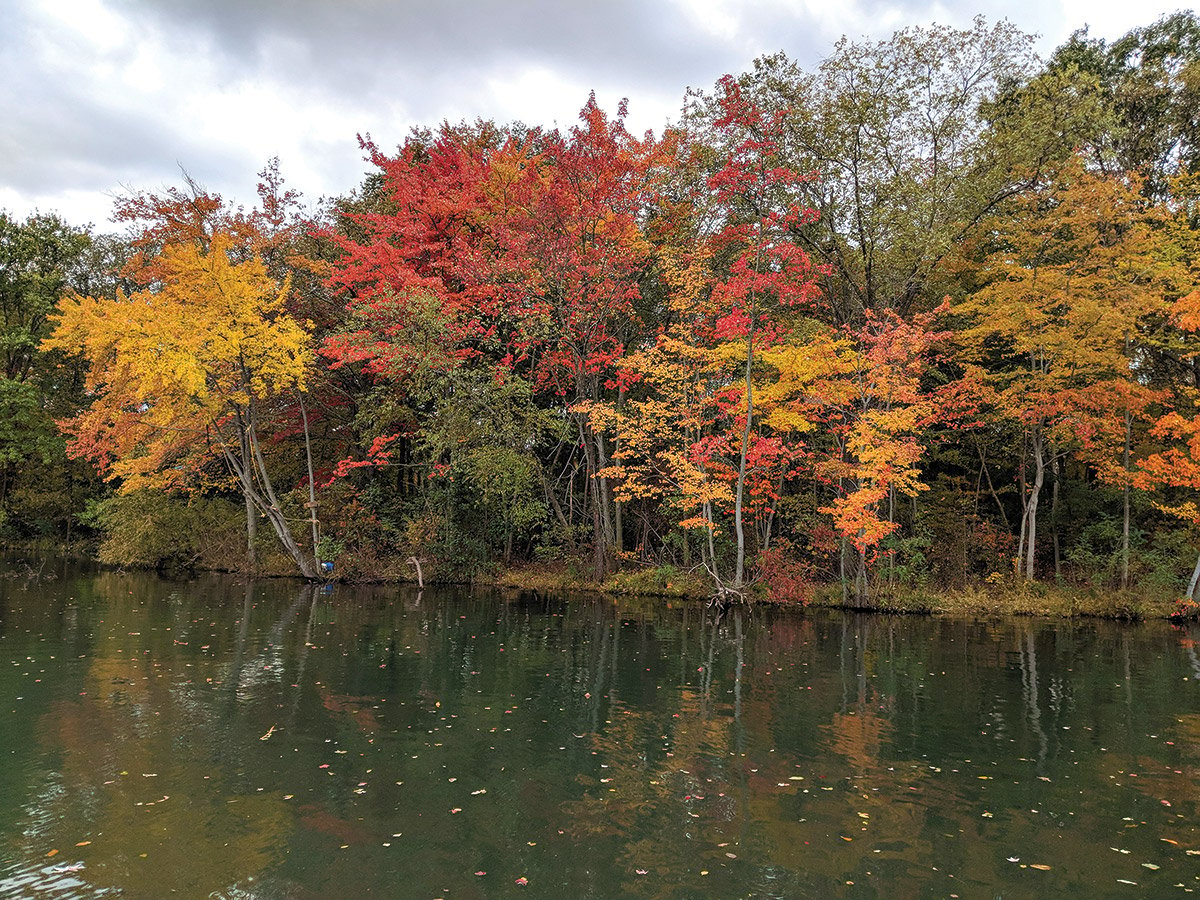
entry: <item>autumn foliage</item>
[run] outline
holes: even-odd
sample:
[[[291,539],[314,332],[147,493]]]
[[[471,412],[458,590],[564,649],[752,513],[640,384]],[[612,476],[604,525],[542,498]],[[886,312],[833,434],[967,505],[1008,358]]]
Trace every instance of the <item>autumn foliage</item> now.
[[[1078,578],[1128,588],[1141,578],[1179,590],[1200,530],[1200,223],[1193,128],[1130,104],[1154,59],[1182,59],[1153,83],[1179,93],[1189,47],[1170,43],[1195,21],[1182,13],[1176,27],[1130,33],[1148,55],[1132,56],[1079,36],[1043,67],[1012,25],[907,30],[880,44],[842,43],[817,69],[805,73],[780,53],[687,98],[680,120],[659,134],[631,134],[623,101],[612,115],[589,96],[573,126],[560,130],[480,121],[415,131],[396,149],[361,139],[370,171],[360,188],[307,220],[273,164],[265,170],[257,208],[238,210],[195,186],[124,198],[116,215],[133,227],[111,291],[65,295],[41,351],[85,359],[87,401],[61,420],[73,454],[93,461],[120,491],[181,491],[246,499],[248,531],[265,516],[302,572],[336,556],[356,575],[397,574],[410,558],[438,577],[478,576],[497,560],[552,562],[601,580],[620,568],[669,566],[705,580],[717,598],[808,597],[819,582],[839,582],[846,602],[870,605],[883,593],[937,583]],[[313,534],[311,551],[289,536],[296,523]]]

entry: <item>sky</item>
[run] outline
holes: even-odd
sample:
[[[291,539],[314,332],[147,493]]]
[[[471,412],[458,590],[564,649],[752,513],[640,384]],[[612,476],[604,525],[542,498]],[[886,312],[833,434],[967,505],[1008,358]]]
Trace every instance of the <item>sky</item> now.
[[[288,185],[311,202],[353,191],[368,169],[356,136],[369,134],[382,149],[397,147],[412,127],[482,118],[568,129],[593,89],[601,106],[611,112],[627,97],[631,129],[659,131],[677,116],[686,88],[710,89],[722,74],[743,72],[761,55],[782,50],[806,68],[815,67],[840,37],[883,39],[902,27],[942,24],[966,28],[977,13],[1039,35],[1038,48],[1045,55],[1085,23],[1094,37],[1112,39],[1184,6],[1179,0],[978,0],[973,4],[896,0],[0,0],[0,209],[22,219],[35,211],[57,213],[72,223],[109,231],[113,198],[131,190],[159,190],[182,182],[182,172],[231,201],[253,205],[257,172],[274,156]]]

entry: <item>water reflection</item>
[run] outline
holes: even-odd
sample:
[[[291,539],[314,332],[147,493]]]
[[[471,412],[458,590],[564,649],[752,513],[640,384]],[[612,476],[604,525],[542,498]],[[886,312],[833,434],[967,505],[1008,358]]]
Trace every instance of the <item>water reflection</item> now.
[[[849,896],[1113,894],[1134,882],[1144,893],[1194,887],[1200,738],[1194,629],[1023,620],[1001,623],[736,611],[719,620],[694,607],[425,589],[319,590],[282,583],[240,583],[213,577],[182,586],[139,575],[73,573],[64,567],[54,580],[24,576],[0,581],[0,896],[350,896],[385,891],[404,896],[488,896],[517,886],[534,896]]]

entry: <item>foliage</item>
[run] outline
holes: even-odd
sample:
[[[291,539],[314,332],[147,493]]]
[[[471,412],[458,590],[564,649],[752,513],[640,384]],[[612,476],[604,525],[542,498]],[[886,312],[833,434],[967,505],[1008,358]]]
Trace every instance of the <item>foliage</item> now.
[[[221,498],[189,498],[149,489],[142,489],[111,497],[98,504],[92,513],[95,522],[105,535],[99,551],[100,561],[110,564],[177,569],[196,567],[223,568],[238,557],[238,550],[242,541],[241,510],[235,502]]]
[[[243,500],[248,569],[258,568],[257,522],[267,519],[297,571],[313,576],[316,559],[336,556],[339,577],[409,577],[415,559],[428,579],[477,578],[532,562],[579,582],[662,591],[704,582],[723,601],[764,595],[804,603],[832,580],[838,602],[928,609],[941,586],[1010,588],[1031,611],[1046,597],[1045,582],[1180,592],[1200,528],[1200,179],[1196,169],[1197,24],[1185,11],[1106,43],[1078,33],[1043,66],[1031,53],[1032,39],[1007,22],[905,29],[882,41],[841,41],[823,62],[806,70],[780,53],[685,99],[680,119],[657,136],[629,133],[624,102],[610,115],[589,96],[572,126],[560,130],[481,121],[415,131],[394,151],[363,140],[371,171],[353,194],[328,202],[312,222],[272,161],[261,173],[257,207],[236,209],[193,183],[118,200],[125,240],[89,235],[52,217],[0,218],[0,520],[9,534],[50,535],[92,521],[111,535],[105,558],[149,561],[176,538],[183,558],[205,558],[178,530],[205,526],[204,505]],[[108,517],[78,512],[115,489]],[[163,547],[138,521],[163,529]]]

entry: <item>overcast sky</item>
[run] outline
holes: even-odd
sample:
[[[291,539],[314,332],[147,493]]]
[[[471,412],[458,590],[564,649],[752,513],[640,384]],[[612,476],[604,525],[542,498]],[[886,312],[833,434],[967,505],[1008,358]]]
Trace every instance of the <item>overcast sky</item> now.
[[[181,167],[206,187],[238,202],[253,203],[255,174],[271,156],[278,156],[288,185],[313,200],[353,190],[366,170],[355,135],[370,133],[381,147],[395,147],[412,127],[480,117],[568,128],[592,89],[607,111],[628,96],[632,128],[658,130],[676,115],[686,87],[710,88],[722,74],[744,72],[758,55],[781,50],[808,68],[827,55],[839,36],[885,38],[898,28],[935,22],[963,27],[978,13],[1040,35],[1039,49],[1045,54],[1085,23],[1093,35],[1111,39],[1181,7],[1179,0],[976,0],[976,4],[877,0],[0,0],[0,208],[22,218],[37,209],[108,231],[112,197],[126,187],[149,190],[179,183]]]

